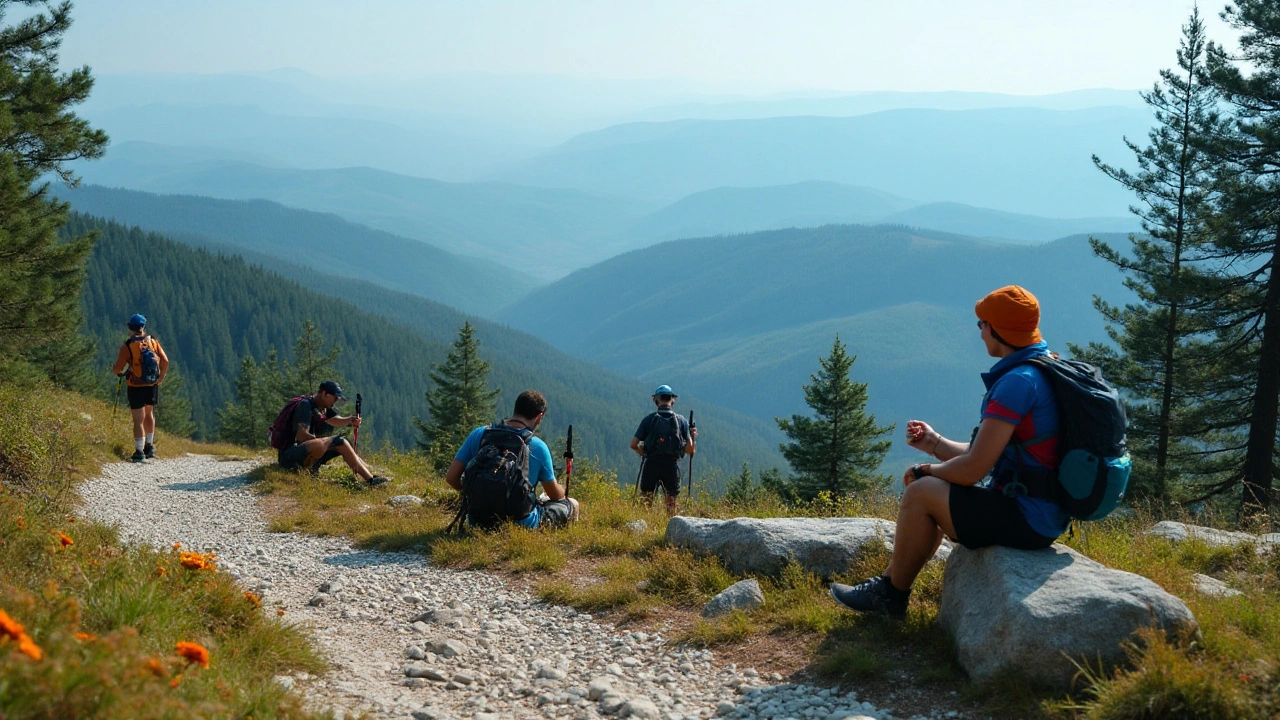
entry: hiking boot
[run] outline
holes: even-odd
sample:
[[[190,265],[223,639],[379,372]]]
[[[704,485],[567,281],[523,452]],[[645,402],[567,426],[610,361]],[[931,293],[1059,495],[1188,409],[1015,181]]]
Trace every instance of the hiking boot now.
[[[376,487],[390,482],[390,478],[383,476],[374,476],[369,480],[365,482],[368,487]]]
[[[143,451],[145,459],[155,459],[155,453],[154,444],[148,443],[144,445]]]
[[[908,599],[893,599],[889,593],[891,587],[888,577],[878,576],[852,586],[834,583],[830,587],[830,594],[836,602],[852,610],[864,613],[880,614],[896,618],[904,618],[907,611]]]
[[[146,458],[142,450],[135,450],[135,451],[130,458],[131,462],[139,463],[143,462]]]

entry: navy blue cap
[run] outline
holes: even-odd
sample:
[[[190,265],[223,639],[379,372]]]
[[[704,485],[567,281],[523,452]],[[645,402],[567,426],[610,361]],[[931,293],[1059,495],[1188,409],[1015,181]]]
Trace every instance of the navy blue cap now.
[[[669,385],[664,385],[659,386],[654,392],[652,396],[656,397],[662,395],[669,395],[673,397],[678,397]]]
[[[128,327],[136,329],[144,327],[146,323],[146,319],[143,315],[134,313],[129,319],[127,323]]]
[[[340,386],[335,381],[325,381],[320,384],[319,389],[321,391],[336,395],[340,399],[346,400],[346,398]]]

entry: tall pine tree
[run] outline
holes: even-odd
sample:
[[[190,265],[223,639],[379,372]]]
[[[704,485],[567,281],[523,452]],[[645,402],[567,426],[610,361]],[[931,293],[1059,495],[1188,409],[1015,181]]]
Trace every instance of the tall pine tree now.
[[[61,353],[49,352],[49,346],[67,343],[80,324],[79,291],[92,238],[85,236],[60,242],[56,232],[67,220],[67,204],[54,200],[41,177],[53,172],[70,185],[76,182],[67,164],[72,160],[101,157],[108,138],[70,110],[88,97],[93,81],[87,66],[62,74],[58,69],[58,51],[63,35],[71,25],[71,2],[52,5],[31,0],[19,4],[43,8],[15,25],[0,27],[0,299],[0,364],[9,375],[47,360],[66,363]],[[12,2],[0,2],[0,24],[4,21]],[[64,365],[56,369],[60,377],[66,377],[69,371]]]
[[[1144,235],[1130,235],[1131,251],[1123,254],[1099,239],[1090,239],[1095,253],[1120,269],[1139,302],[1117,308],[1096,295],[1093,302],[1110,325],[1108,330],[1116,349],[1096,343],[1076,355],[1106,368],[1108,378],[1127,393],[1130,402],[1128,439],[1136,463],[1130,494],[1165,501],[1185,477],[1213,471],[1203,460],[1206,438],[1198,409],[1207,399],[1201,371],[1213,355],[1206,341],[1208,328],[1200,300],[1213,280],[1200,261],[1207,238],[1206,224],[1218,158],[1206,150],[1206,141],[1230,127],[1218,110],[1220,97],[1207,78],[1204,63],[1207,42],[1203,20],[1195,9],[1184,28],[1177,56],[1177,70],[1161,70],[1161,81],[1143,96],[1156,120],[1145,148],[1125,139],[1138,164],[1135,173],[1092,158],[1100,170],[1135,194],[1140,204],[1130,209],[1141,219]]]
[[[336,369],[336,365],[341,354],[341,348],[335,347],[325,350],[322,334],[313,321],[309,319],[303,323],[302,332],[295,343],[293,361],[285,363],[283,373],[283,385],[281,395],[287,397],[315,393],[321,382],[331,380],[341,385],[342,380]]]
[[[890,440],[876,440],[893,430],[895,426],[877,427],[874,416],[866,413],[867,385],[850,380],[850,372],[857,357],[848,355],[837,334],[830,356],[820,358],[820,370],[804,388],[806,402],[814,412],[814,417],[795,415],[788,419],[774,418],[779,427],[792,441],[779,447],[795,473],[793,480],[796,493],[802,499],[810,499],[825,491],[837,496],[887,487],[889,479],[874,474],[892,444]]]
[[[249,354],[242,358],[239,372],[235,381],[236,402],[228,401],[217,413],[219,421],[218,430],[219,439],[252,448],[266,447],[266,432],[283,408],[284,400],[276,352],[272,347],[265,362],[259,365]]]
[[[418,444],[432,459],[437,470],[442,472],[447,469],[455,452],[461,445],[470,431],[494,416],[496,399],[501,390],[487,388],[489,364],[480,358],[479,345],[473,326],[465,322],[444,363],[436,366],[430,377],[436,386],[425,393],[430,415],[426,421],[415,417],[414,421],[421,434]]]
[[[1280,258],[1280,15],[1273,0],[1238,0],[1223,12],[1223,19],[1241,32],[1239,57],[1212,43],[1206,61],[1214,84],[1232,106],[1236,119],[1234,131],[1219,138],[1212,148],[1224,161],[1212,226],[1213,251],[1225,288],[1214,296],[1213,312],[1224,400],[1222,416],[1213,419],[1217,429],[1226,433],[1235,430],[1244,436],[1243,447],[1225,479],[1213,491],[1241,487],[1241,509],[1246,518],[1263,518],[1269,513],[1273,482],[1277,466],[1277,429],[1280,414],[1280,276],[1275,271]]]

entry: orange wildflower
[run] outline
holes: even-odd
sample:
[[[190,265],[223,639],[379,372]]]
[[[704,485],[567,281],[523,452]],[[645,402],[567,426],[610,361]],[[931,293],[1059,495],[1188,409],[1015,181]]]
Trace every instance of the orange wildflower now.
[[[74,541],[69,537],[63,533],[59,532],[58,534],[59,540],[62,546],[66,547],[74,544]]]
[[[91,642],[96,640],[96,636],[92,634],[88,633],[81,632],[77,632],[75,635],[76,639],[83,642]]]
[[[34,660],[38,661],[42,659],[43,651],[25,633],[18,639],[19,647],[19,651]]]
[[[7,636],[16,640],[25,635],[25,628],[4,611],[0,609],[0,632]]]
[[[177,674],[170,683],[170,688],[176,688],[179,684],[182,678],[182,673]]]
[[[184,552],[179,553],[180,563],[186,568],[199,570],[202,569],[208,569],[212,570],[216,569],[216,556],[213,554],[203,554],[195,552]]]
[[[198,643],[186,642],[178,642],[176,645],[176,652],[190,663],[198,664],[203,668],[209,668],[209,655],[208,650]]]
[[[156,658],[152,657],[147,660],[145,664],[145,668],[154,675],[158,677],[165,677],[166,673],[164,668],[160,661]]]
[[[172,546],[172,549],[176,551],[179,550],[182,546],[181,542],[174,542]]]
[[[21,530],[26,529],[26,525],[25,520],[21,517],[17,517],[15,520],[15,525]]]
[[[277,611],[277,615],[282,617],[285,613],[284,609],[278,609]]]
[[[167,576],[168,572],[166,568],[162,565],[158,563],[156,569],[158,575],[163,576]]]
[[[246,600],[247,600],[256,607],[261,607],[262,605],[261,599],[254,593],[246,590],[243,594]]]

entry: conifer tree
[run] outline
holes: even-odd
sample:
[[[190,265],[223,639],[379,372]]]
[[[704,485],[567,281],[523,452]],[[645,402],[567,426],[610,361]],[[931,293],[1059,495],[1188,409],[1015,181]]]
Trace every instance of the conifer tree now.
[[[793,469],[796,494],[802,499],[811,499],[824,490],[838,496],[887,487],[889,479],[874,474],[892,442],[877,439],[893,430],[894,426],[877,427],[874,416],[866,413],[867,385],[850,380],[850,372],[857,357],[848,355],[837,334],[830,356],[820,358],[820,370],[804,388],[806,402],[814,412],[814,417],[794,415],[789,419],[774,418],[780,428],[792,441],[779,447]]]
[[[1212,251],[1225,287],[1212,298],[1221,399],[1218,416],[1210,418],[1215,430],[1228,433],[1234,430],[1244,437],[1226,477],[1208,492],[1225,491],[1241,486],[1241,507],[1246,519],[1265,517],[1270,508],[1272,487],[1277,465],[1277,426],[1280,419],[1280,275],[1275,272],[1280,261],[1280,120],[1280,16],[1273,0],[1238,0],[1223,11],[1223,19],[1241,32],[1238,57],[1214,43],[1209,46],[1207,64],[1213,83],[1231,105],[1236,119],[1233,131],[1219,137],[1210,149],[1224,159],[1212,223]]]
[[[479,341],[475,338],[473,326],[465,322],[444,363],[437,365],[430,376],[436,387],[425,393],[430,415],[426,421],[416,417],[414,421],[421,435],[418,444],[432,459],[438,471],[447,470],[453,456],[471,430],[493,417],[495,412],[495,401],[501,390],[487,388],[489,364],[479,357]]]
[[[228,401],[217,413],[219,419],[218,436],[221,440],[253,448],[266,447],[266,432],[284,406],[278,387],[279,381],[273,348],[267,362],[260,365],[249,355],[243,356],[235,384],[237,402]]]
[[[336,364],[341,354],[341,348],[335,347],[324,350],[323,336],[313,321],[309,319],[303,323],[302,332],[295,343],[293,363],[286,362],[284,366],[282,396],[289,397],[314,393],[321,382],[332,380],[341,384],[342,380],[336,369]]]
[[[59,242],[56,231],[67,221],[67,204],[53,200],[42,177],[52,172],[72,186],[76,182],[67,164],[74,160],[100,157],[108,138],[70,110],[88,97],[93,81],[87,66],[62,74],[58,68],[58,52],[62,37],[71,24],[71,2],[54,5],[27,0],[23,5],[42,5],[44,9],[10,26],[0,26],[0,299],[0,364],[10,367],[33,362],[31,354],[48,345],[66,341],[80,325],[79,290],[84,277],[84,261],[91,247],[91,236]],[[0,2],[0,25],[13,2]]]
[[[1092,159],[1102,171],[1134,193],[1140,203],[1130,209],[1141,219],[1144,235],[1130,235],[1131,251],[1123,254],[1099,239],[1090,239],[1095,253],[1125,274],[1125,286],[1136,294],[1138,302],[1118,308],[1095,295],[1094,304],[1111,326],[1107,329],[1117,349],[1094,343],[1085,351],[1073,348],[1077,356],[1105,367],[1109,379],[1126,392],[1130,401],[1128,439],[1136,464],[1129,495],[1168,500],[1170,489],[1185,477],[1212,471],[1212,465],[1201,461],[1207,437],[1197,410],[1207,400],[1200,370],[1211,355],[1201,298],[1211,291],[1213,269],[1204,267],[1203,255],[1214,175],[1221,161],[1206,149],[1206,141],[1226,130],[1229,121],[1218,112],[1220,97],[1207,78],[1204,63],[1207,42],[1204,23],[1196,9],[1184,27],[1175,70],[1161,70],[1161,81],[1143,96],[1156,120],[1145,148],[1125,139],[1138,164],[1135,173],[1105,163],[1095,155]]]

